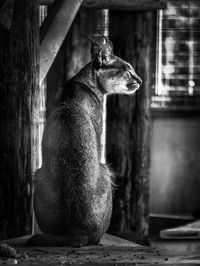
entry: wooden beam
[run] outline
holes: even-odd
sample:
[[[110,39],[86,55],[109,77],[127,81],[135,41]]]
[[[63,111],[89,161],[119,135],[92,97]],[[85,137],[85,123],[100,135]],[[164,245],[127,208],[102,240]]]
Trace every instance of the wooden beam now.
[[[137,10],[156,9],[161,9],[166,7],[166,5],[165,1],[161,0],[133,0],[101,0],[84,0],[83,5],[84,7],[93,8],[111,9],[120,10]]]
[[[42,36],[41,40],[40,55],[40,84],[48,72],[61,46],[70,27],[81,4],[83,0],[58,0],[52,8],[56,11],[50,23],[48,17],[46,21],[47,25],[45,28],[45,20],[43,25],[46,33]]]
[[[83,2],[83,6],[89,8],[109,9],[124,10],[138,10],[157,9],[162,9],[166,8],[166,0],[84,0]],[[51,5],[53,4],[55,0],[40,0],[40,5]]]
[[[39,4],[42,5],[51,5],[56,1],[54,0],[39,0]]]

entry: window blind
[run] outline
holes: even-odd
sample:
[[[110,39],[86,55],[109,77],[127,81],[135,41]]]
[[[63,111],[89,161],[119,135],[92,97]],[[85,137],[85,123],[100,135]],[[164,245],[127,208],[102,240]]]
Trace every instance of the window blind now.
[[[166,106],[170,103],[176,105],[182,105],[186,103],[189,105],[199,102],[200,94],[200,1],[191,1],[167,1],[167,9],[158,11],[157,36],[156,77],[156,84],[152,99],[152,106]]]

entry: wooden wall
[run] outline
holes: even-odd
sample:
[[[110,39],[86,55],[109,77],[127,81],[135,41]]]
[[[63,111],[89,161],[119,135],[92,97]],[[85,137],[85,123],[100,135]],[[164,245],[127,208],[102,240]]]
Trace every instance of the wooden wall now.
[[[151,183],[150,210],[152,214],[158,216],[179,217],[180,219],[185,217],[192,217],[193,212],[200,208],[200,196],[199,192],[200,186],[200,180],[199,176],[200,170],[200,166],[199,162],[200,156],[200,112],[190,111],[176,111],[170,112],[166,110],[164,111],[154,111],[152,119],[151,136],[151,165],[150,169]]]

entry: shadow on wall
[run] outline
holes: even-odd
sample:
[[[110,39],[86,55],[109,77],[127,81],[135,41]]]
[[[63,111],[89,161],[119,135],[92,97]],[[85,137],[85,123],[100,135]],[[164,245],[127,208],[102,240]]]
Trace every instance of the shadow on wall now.
[[[151,139],[151,145],[150,188],[150,214],[171,215],[190,216],[195,209],[200,208],[200,126],[200,114],[194,115],[186,115],[182,113],[171,116],[154,116],[152,120]]]

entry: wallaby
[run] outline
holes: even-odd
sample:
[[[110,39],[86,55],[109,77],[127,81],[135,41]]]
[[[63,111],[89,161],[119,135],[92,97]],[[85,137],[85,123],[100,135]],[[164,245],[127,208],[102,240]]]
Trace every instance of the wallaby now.
[[[45,127],[42,143],[42,153],[43,163],[41,168],[36,172],[35,179],[34,204],[35,213],[39,227],[44,234],[33,236],[28,243],[29,245],[48,246],[66,245],[67,246],[79,246],[93,244],[97,244],[109,225],[112,209],[112,173],[107,165],[100,162],[101,153],[100,144],[100,139],[102,128],[103,99],[105,95],[114,93],[133,94],[140,86],[142,82],[140,77],[136,73],[134,69],[130,64],[113,54],[112,42],[102,35],[96,42],[92,40],[92,45],[91,49],[92,61],[86,65],[83,69],[63,86],[62,90],[57,100],[56,106],[50,115]]]

